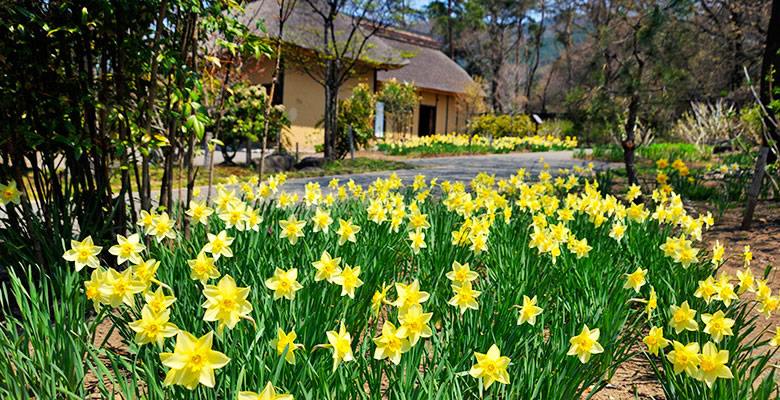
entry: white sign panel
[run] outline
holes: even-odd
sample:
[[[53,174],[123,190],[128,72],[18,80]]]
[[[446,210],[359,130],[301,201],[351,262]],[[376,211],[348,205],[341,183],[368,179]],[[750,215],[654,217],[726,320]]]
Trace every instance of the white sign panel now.
[[[380,138],[384,138],[384,104],[381,102],[376,102],[375,123],[375,137]]]

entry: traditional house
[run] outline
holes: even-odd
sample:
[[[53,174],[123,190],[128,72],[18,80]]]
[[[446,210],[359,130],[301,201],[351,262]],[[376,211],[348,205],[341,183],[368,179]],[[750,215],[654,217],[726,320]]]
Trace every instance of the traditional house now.
[[[353,75],[340,89],[339,98],[348,97],[353,87],[364,82],[374,91],[378,90],[384,82],[394,78],[400,82],[412,82],[418,90],[421,102],[414,114],[412,134],[421,136],[464,131],[466,120],[459,112],[459,96],[474,81],[460,66],[441,52],[439,43],[433,38],[420,34],[392,28],[383,28],[368,38],[368,42],[353,69]],[[284,27],[283,40],[287,54],[282,57],[284,67],[273,100],[275,104],[284,104],[292,125],[286,139],[291,144],[298,144],[301,149],[310,150],[323,143],[322,129],[318,127],[325,109],[325,89],[311,76],[312,70],[318,68],[307,65],[304,69],[293,52],[317,52],[321,45],[322,20],[306,1],[298,1]],[[279,6],[276,0],[259,0],[246,5],[242,21],[259,35],[266,35],[256,27],[258,21],[262,20],[267,34],[272,37],[278,37],[279,27]],[[275,60],[264,59],[246,63],[247,79],[254,84],[270,85]],[[349,34],[352,21],[349,17],[340,15],[335,20],[339,33]]]

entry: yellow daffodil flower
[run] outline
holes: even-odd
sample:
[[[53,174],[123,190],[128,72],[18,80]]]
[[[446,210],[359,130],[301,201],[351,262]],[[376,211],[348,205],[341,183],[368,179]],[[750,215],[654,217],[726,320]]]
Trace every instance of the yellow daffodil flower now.
[[[346,221],[342,219],[339,220],[339,229],[336,231],[339,236],[338,245],[344,245],[348,241],[356,244],[356,233],[360,232],[361,228],[358,226],[353,224],[351,218]]]
[[[778,305],[780,302],[780,296],[769,296],[762,299],[759,308],[759,312],[761,312],[767,319],[770,318],[772,312],[777,309]]]
[[[457,284],[467,282],[471,282],[477,279],[480,276],[475,272],[470,270],[469,263],[461,264],[457,261],[453,261],[452,267],[452,271],[446,273],[446,277],[450,280]]]
[[[105,277],[106,273],[99,267],[92,271],[90,280],[84,282],[85,290],[85,294],[88,299],[93,301],[93,306],[96,312],[100,310],[100,306],[104,301],[104,290],[101,289],[105,286]]]
[[[642,195],[641,190],[639,186],[635,184],[632,184],[629,188],[628,192],[626,195],[626,199],[629,203]]]
[[[690,309],[688,302],[686,301],[679,307],[673,304],[670,308],[672,314],[672,318],[669,323],[678,335],[685,330],[694,331],[698,331],[698,324],[695,320],[696,310]]]
[[[168,308],[176,301],[176,297],[172,295],[165,295],[161,286],[154,292],[148,291],[144,293],[144,301],[148,304],[146,304],[154,313],[159,313]]]
[[[140,213],[139,218],[136,224],[144,229],[144,233],[148,235],[151,228],[157,216],[157,214],[153,212],[149,212],[145,210],[141,210]]]
[[[363,285],[363,281],[358,278],[361,272],[361,267],[359,266],[352,268],[346,263],[344,267],[339,275],[333,277],[332,282],[342,287],[341,297],[347,295],[354,300],[354,292],[356,288]]]
[[[388,292],[392,286],[383,284],[381,290],[377,290],[372,297],[371,304],[371,312],[374,317],[378,316],[380,311],[381,307],[387,300],[386,300]]]
[[[343,322],[342,321],[338,332],[334,331],[330,331],[326,332],[329,344],[325,346],[333,348],[333,372],[337,369],[339,363],[353,361],[354,358],[351,346],[351,335],[346,330]]]
[[[219,321],[218,334],[226,327],[231,330],[238,322],[240,318],[251,319],[248,315],[253,309],[252,305],[247,299],[251,289],[250,287],[237,287],[236,283],[230,275],[226,275],[215,285],[204,285],[203,294],[207,300],[203,303],[202,307],[206,309],[203,319],[205,321]]]
[[[277,268],[275,270],[274,276],[266,280],[265,284],[269,289],[274,291],[274,300],[277,300],[283,297],[289,300],[295,300],[295,293],[303,287],[297,280],[298,272],[296,267],[287,271]]]
[[[316,233],[321,231],[321,232],[328,235],[330,223],[332,225],[333,220],[330,216],[330,211],[324,210],[317,208],[315,214],[312,218],[313,230]]]
[[[507,368],[511,361],[507,356],[501,356],[499,348],[494,343],[485,354],[477,352],[474,353],[477,361],[470,369],[469,374],[476,379],[481,379],[486,390],[495,382],[506,384],[510,384],[510,379]]]
[[[339,275],[342,271],[339,265],[341,261],[341,257],[335,258],[332,257],[328,251],[324,251],[321,256],[320,260],[312,263],[313,267],[318,271],[315,275],[315,282],[325,280],[333,284],[333,278]]]
[[[411,347],[409,340],[398,336],[396,327],[389,321],[385,321],[383,325],[381,335],[373,340],[377,347],[376,348],[374,354],[374,359],[381,360],[388,358],[393,364],[398,365],[402,354],[409,351]]]
[[[133,275],[136,280],[144,284],[145,287],[144,290],[148,289],[153,281],[156,281],[155,276],[158,269],[160,265],[160,262],[153,259],[141,262],[132,266]]]
[[[742,254],[744,259],[744,264],[746,267],[749,266],[752,260],[753,256],[753,254],[749,245],[744,245],[744,250]]]
[[[277,351],[277,355],[282,355],[287,350],[285,357],[286,362],[293,365],[296,363],[295,350],[305,347],[301,344],[296,344],[295,341],[297,335],[294,330],[287,334],[280,328],[277,329],[277,337],[270,341],[270,345]]]
[[[143,263],[139,253],[146,249],[146,246],[140,242],[140,238],[137,233],[126,237],[121,235],[117,235],[117,244],[109,248],[109,253],[117,257],[117,264],[121,264],[128,260],[135,264]]]
[[[159,243],[165,238],[172,239],[176,239],[176,233],[174,229],[175,220],[172,220],[166,212],[163,212],[155,217],[146,235],[155,236],[155,240]]]
[[[259,232],[259,224],[263,222],[263,218],[260,214],[260,210],[256,209],[246,208],[246,227],[249,231],[249,229],[256,231],[254,232]]]
[[[99,268],[99,262],[97,255],[101,252],[102,247],[94,245],[91,236],[88,236],[80,242],[75,240],[71,240],[71,249],[66,251],[63,255],[64,260],[75,262],[76,271],[80,271],[84,266],[88,266],[91,268]]]
[[[637,269],[633,273],[625,275],[627,279],[623,287],[625,289],[634,289],[636,293],[639,293],[641,287],[646,284],[645,278],[648,272],[647,268],[643,270],[641,267],[637,267]]]
[[[669,345],[669,341],[663,336],[663,327],[652,326],[648,334],[642,341],[648,346],[648,351],[652,354],[657,356],[660,349],[664,349]]]
[[[515,305],[514,308],[519,308],[519,315],[517,325],[521,325],[527,322],[530,325],[534,326],[536,321],[536,317],[543,312],[542,308],[536,306],[537,302],[537,296],[530,298],[524,294],[523,299],[523,305],[519,306]]]
[[[214,258],[208,257],[204,251],[201,251],[195,259],[187,261],[191,270],[190,279],[197,280],[204,286],[209,279],[215,279],[220,277],[220,273],[214,263]]]
[[[447,303],[451,305],[460,308],[460,313],[464,314],[467,309],[478,310],[478,303],[476,299],[481,293],[481,292],[473,290],[471,282],[466,281],[459,284],[455,284],[451,285],[455,295]]]
[[[141,319],[129,323],[130,329],[136,332],[134,339],[135,342],[140,345],[153,342],[161,349],[165,338],[175,336],[178,332],[178,327],[169,321],[170,315],[170,309],[165,309],[160,312],[155,312],[147,305],[141,310]]]
[[[300,237],[304,236],[303,230],[302,230],[306,223],[306,221],[299,221],[295,215],[291,215],[288,220],[282,220],[278,222],[281,228],[279,239],[287,238],[291,245],[295,245]]]
[[[726,318],[722,311],[718,311],[713,314],[702,314],[701,317],[702,321],[705,325],[704,332],[710,334],[715,343],[719,343],[724,336],[733,336],[732,328],[736,322],[732,319]]]
[[[703,347],[700,356],[699,368],[697,372],[696,378],[705,382],[710,389],[717,378],[728,379],[733,379],[733,374],[726,365],[729,357],[729,351],[725,350],[718,350],[714,343],[708,342]]]
[[[624,236],[626,227],[621,222],[617,222],[613,224],[609,233],[609,236],[618,242],[620,242]]]
[[[592,354],[598,354],[604,352],[603,347],[598,342],[600,331],[599,329],[590,330],[585,324],[580,334],[571,338],[570,341],[571,346],[566,355],[570,355],[577,356],[583,364],[588,362]]]
[[[243,391],[239,392],[238,396],[238,400],[294,400],[294,396],[289,394],[284,394],[278,393],[271,382],[268,382],[264,389],[258,394],[254,392],[248,391]]]
[[[217,215],[221,220],[225,222],[225,229],[234,228],[239,231],[243,231],[245,228],[245,223],[248,216],[246,210],[246,203],[240,201],[236,201],[227,204],[227,206]]]
[[[770,345],[776,347],[780,346],[780,326],[779,326],[777,327],[776,328],[775,333],[771,340],[769,342]]]
[[[409,232],[409,239],[411,242],[411,246],[414,254],[418,254],[421,248],[427,248],[425,241],[425,233],[420,229],[413,231]]]
[[[21,201],[21,192],[17,188],[16,181],[11,180],[8,184],[0,184],[0,200],[4,207],[11,203],[18,205]]]
[[[409,284],[396,283],[395,286],[398,297],[392,304],[394,306],[398,308],[403,312],[410,307],[414,305],[419,305],[427,301],[430,296],[428,292],[422,291],[420,290],[419,281],[416,279]]]
[[[221,256],[228,257],[233,257],[233,253],[230,247],[235,238],[227,236],[227,232],[223,230],[216,235],[209,233],[207,235],[209,242],[204,245],[202,252],[211,253],[216,262]]]
[[[725,252],[725,248],[716,240],[715,244],[713,245],[712,252],[713,252],[712,259],[712,263],[716,266],[718,266],[721,262]]]
[[[208,217],[213,214],[214,210],[206,205],[206,201],[204,200],[200,202],[193,201],[191,200],[189,204],[189,209],[184,213],[191,218],[192,221],[205,225],[208,223]]]
[[[208,333],[198,338],[185,331],[178,332],[174,353],[159,353],[162,364],[171,369],[167,372],[164,382],[165,386],[180,385],[190,390],[194,390],[199,383],[211,388],[215,385],[214,370],[224,367],[230,360],[225,354],[212,350],[213,332]]]
[[[427,338],[432,335],[432,331],[428,324],[433,314],[431,313],[424,313],[422,307],[416,304],[409,307],[406,311],[399,314],[399,322],[401,325],[397,332],[399,337],[408,338],[412,346],[416,345],[420,338]]]
[[[750,268],[751,267],[746,267],[744,271],[737,271],[736,275],[739,281],[739,288],[736,294],[741,295],[747,291],[754,292],[755,290],[754,285],[755,279]]]
[[[708,304],[710,303],[713,297],[717,294],[718,290],[715,284],[715,282],[712,276],[709,276],[706,280],[698,282],[698,287],[694,294],[695,297],[702,298]]]
[[[134,302],[134,295],[140,293],[146,289],[146,285],[142,282],[134,279],[131,268],[126,269],[121,273],[110,267],[105,277],[105,283],[101,288],[102,295],[105,303],[114,308],[118,307],[123,303],[133,308]]]

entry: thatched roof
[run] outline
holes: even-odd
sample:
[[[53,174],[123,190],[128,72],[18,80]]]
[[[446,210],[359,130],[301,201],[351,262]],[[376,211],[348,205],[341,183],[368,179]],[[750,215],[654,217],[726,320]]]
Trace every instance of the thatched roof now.
[[[401,51],[403,56],[408,57],[412,55],[408,64],[398,69],[379,71],[377,77],[378,81],[386,81],[393,78],[401,82],[412,82],[420,88],[449,93],[464,93],[467,85],[474,82],[467,72],[454,61],[440,51],[438,42],[428,37],[419,34],[392,29],[386,29],[381,35],[383,39],[395,48]]]
[[[285,24],[284,37],[285,42],[307,50],[320,51],[324,48],[322,19],[307,1],[298,0],[294,9]],[[279,5],[276,0],[258,0],[246,5],[244,14],[238,16],[239,21],[246,25],[254,33],[260,36],[278,37],[279,27]],[[408,63],[399,50],[390,45],[385,40],[375,35],[369,38],[360,56],[361,61],[380,65],[385,68],[397,68]],[[348,36],[352,31],[354,22],[349,16],[338,15],[335,20],[337,40],[346,41]],[[370,31],[367,26],[361,26],[356,33],[357,37],[352,39],[355,49],[347,51],[346,57],[351,59],[350,51],[357,52],[357,46]],[[257,27],[257,21],[262,21],[267,33]]]
[[[418,88],[447,93],[463,93],[467,85],[473,82],[470,76],[456,63],[439,50],[440,44],[430,37],[422,34],[390,28],[383,28],[377,34],[370,37],[361,59],[378,67],[377,78],[380,82],[394,78],[401,82],[413,82]],[[285,24],[284,41],[306,50],[319,51],[323,48],[322,19],[306,0],[298,0],[296,7]],[[279,6],[276,0],[258,0],[246,5],[244,14],[237,17],[256,34],[262,36],[278,37],[279,27]],[[338,15],[335,21],[336,31],[345,37],[352,31],[352,24],[356,22],[347,15]],[[360,34],[367,34],[372,27],[364,21],[359,30]],[[262,21],[267,33],[262,32],[257,26],[257,21]]]

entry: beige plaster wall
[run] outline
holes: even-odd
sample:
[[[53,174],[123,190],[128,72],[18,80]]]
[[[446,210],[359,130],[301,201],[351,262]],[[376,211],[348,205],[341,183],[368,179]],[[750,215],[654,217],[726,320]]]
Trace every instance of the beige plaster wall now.
[[[284,72],[283,102],[291,122],[291,128],[283,135],[292,151],[297,143],[301,151],[313,151],[317,145],[321,145],[323,141],[322,128],[314,128],[321,119],[324,112],[324,88],[301,69],[293,67],[287,67]],[[466,123],[457,111],[458,96],[450,94],[430,92],[424,89],[420,89],[421,104],[426,105],[436,106],[436,122],[435,133],[442,134],[455,132],[464,133]],[[270,84],[273,66],[270,61],[266,60],[256,64],[247,64],[245,75],[248,80],[254,84]],[[339,97],[343,99],[350,95],[353,87],[360,83],[368,84],[371,89],[375,91],[374,82],[374,74],[372,70],[366,70],[346,82],[340,89]],[[411,135],[417,137],[419,129],[419,108],[414,111],[414,120]],[[400,137],[396,132],[390,132],[395,137]]]
[[[284,70],[283,93],[283,104],[290,119],[291,123],[290,129],[284,133],[284,137],[291,150],[294,150],[297,143],[301,151],[313,151],[317,145],[321,145],[323,141],[322,128],[314,128],[323,117],[325,104],[324,88],[300,68],[288,67]],[[348,80],[341,88],[338,96],[343,99],[350,95],[353,87],[361,83],[366,83],[374,91],[374,75],[372,70],[365,70]],[[248,80],[254,84],[268,84],[271,80],[271,62],[267,60],[250,66],[252,71],[246,75]]]

